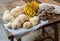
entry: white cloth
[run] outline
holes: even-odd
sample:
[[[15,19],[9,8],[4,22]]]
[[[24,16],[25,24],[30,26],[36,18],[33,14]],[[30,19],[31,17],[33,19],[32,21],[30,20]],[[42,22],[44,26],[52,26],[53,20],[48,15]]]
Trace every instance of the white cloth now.
[[[47,21],[41,21],[38,25],[34,26],[29,29],[25,29],[21,28],[15,30],[11,29],[10,29],[5,25],[7,24],[4,24],[5,28],[14,35],[19,35],[17,34],[23,35],[25,33],[36,30],[37,29],[41,26],[42,26],[48,23],[48,19]]]
[[[23,36],[39,28],[39,27],[44,25],[48,23],[48,19],[47,21],[41,21],[38,25],[34,26],[29,29],[24,29],[22,28],[14,30],[8,28],[6,24],[4,24],[4,26],[8,31],[14,35],[16,39],[18,39]]]

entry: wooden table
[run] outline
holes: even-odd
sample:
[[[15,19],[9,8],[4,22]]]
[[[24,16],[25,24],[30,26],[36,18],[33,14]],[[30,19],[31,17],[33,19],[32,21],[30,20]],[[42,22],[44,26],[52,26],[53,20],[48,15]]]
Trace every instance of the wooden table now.
[[[49,35],[48,38],[50,37],[53,41],[59,41],[59,39],[58,35],[59,37],[58,32],[58,23],[60,23],[60,15],[56,15],[56,18],[54,20],[53,18],[49,20],[49,23],[45,25],[44,25],[40,28],[38,28],[43,30],[42,31],[42,35],[44,35],[44,33],[48,34]],[[45,28],[49,26],[54,26],[52,27],[54,30],[55,39],[53,39],[51,35],[45,31]],[[37,29],[37,30],[38,30],[38,29]]]
[[[51,19],[49,23],[45,25],[38,29],[36,30],[42,29],[42,31],[44,36],[44,31],[45,33],[44,28],[48,26],[53,25],[54,30],[55,34],[55,41],[58,41],[58,26],[57,25],[60,21],[60,14],[59,16],[58,14],[56,19]],[[12,2],[14,3],[10,2],[6,5],[4,2],[4,4],[0,3],[3,5],[4,5],[8,8],[11,4],[12,7],[16,6],[16,3],[20,4],[20,2],[26,4],[24,2],[20,1],[21,2],[17,1],[16,2]],[[53,4],[60,5],[60,3],[56,2],[52,0],[38,0],[39,2],[43,2]],[[8,38],[12,40],[10,41],[14,41],[14,36],[10,33],[8,33]],[[20,41],[20,40],[21,39],[17,40]]]
[[[50,19],[51,20],[47,23],[49,24],[44,25],[37,29],[36,30],[42,29],[42,35],[44,35],[46,33],[49,35],[47,37],[50,38],[54,41],[59,41],[58,36],[59,36],[58,33],[58,25],[56,24],[60,23],[60,15],[56,15],[56,18],[52,19],[54,18]],[[45,32],[45,28],[49,26],[53,26],[54,30],[55,39],[52,38],[51,35],[48,34],[50,33]],[[11,39],[11,41],[14,41],[14,34],[13,36],[10,32],[8,35],[9,39]],[[46,38],[45,36],[42,40],[44,40]],[[18,39],[18,41],[22,40],[20,39],[22,38]]]

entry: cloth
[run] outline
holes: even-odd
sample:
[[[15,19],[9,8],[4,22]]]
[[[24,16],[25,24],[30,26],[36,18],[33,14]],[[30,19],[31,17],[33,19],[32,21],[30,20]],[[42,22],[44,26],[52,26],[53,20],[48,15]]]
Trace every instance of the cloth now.
[[[6,25],[7,24],[4,24],[5,28],[16,37],[18,36],[21,37],[29,33],[30,32],[31,32],[39,28],[39,27],[44,25],[48,23],[48,19],[47,21],[41,21],[38,25],[34,26],[29,29],[24,29],[22,28],[14,30],[13,29],[9,29]]]
[[[41,21],[38,25],[34,26],[29,29],[25,29],[21,28],[14,30],[13,29],[9,29],[5,23],[4,26],[9,32],[10,32],[14,35],[21,34],[28,32],[33,31],[39,28],[39,27],[48,23],[48,19],[47,21]]]

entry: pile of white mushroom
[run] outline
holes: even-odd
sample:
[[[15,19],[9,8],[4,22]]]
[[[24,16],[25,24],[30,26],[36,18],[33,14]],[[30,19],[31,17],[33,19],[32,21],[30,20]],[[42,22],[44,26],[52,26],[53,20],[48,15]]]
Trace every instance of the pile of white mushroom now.
[[[29,18],[23,13],[22,12],[22,8],[20,6],[16,6],[18,7],[12,9],[11,11],[7,10],[5,11],[2,17],[3,21],[7,23],[7,27],[11,29],[17,29],[22,27],[27,29],[31,27],[32,26],[37,25],[39,21],[39,17],[37,16],[32,17],[34,18]]]

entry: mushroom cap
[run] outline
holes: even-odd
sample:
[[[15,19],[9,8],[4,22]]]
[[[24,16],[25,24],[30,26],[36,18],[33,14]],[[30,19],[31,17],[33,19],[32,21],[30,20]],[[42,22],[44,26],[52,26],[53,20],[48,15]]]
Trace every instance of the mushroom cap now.
[[[30,22],[26,22],[23,24],[23,28],[27,29],[31,27],[32,26]]]

